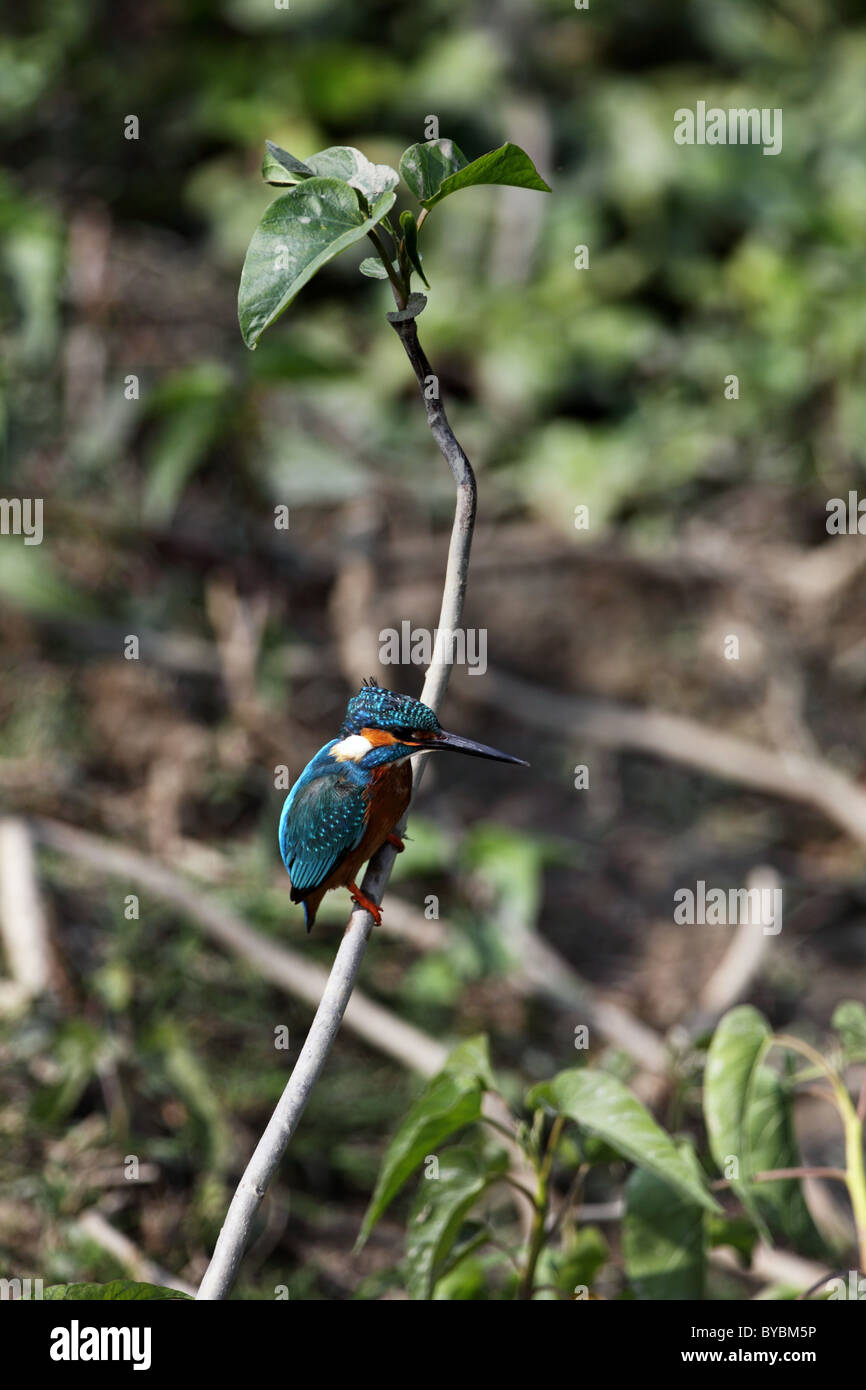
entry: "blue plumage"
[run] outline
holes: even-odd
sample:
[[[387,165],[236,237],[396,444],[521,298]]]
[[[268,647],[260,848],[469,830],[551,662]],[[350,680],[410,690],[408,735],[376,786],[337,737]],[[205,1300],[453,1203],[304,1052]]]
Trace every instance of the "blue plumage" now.
[[[397,831],[411,800],[412,776],[409,759],[415,753],[446,749],[506,762],[522,761],[499,751],[442,730],[435,712],[417,699],[388,691],[371,680],[349,701],[340,739],[333,739],[320,750],[300,775],[285,801],[280,818],[278,837],[281,855],[291,881],[291,899],[303,903],[308,932],[325,891],[346,885],[355,902],[370,912],[376,922],[380,921],[379,905],[365,896],[354,880],[361,867],[388,840],[400,851],[403,843]]]
[[[411,738],[413,730],[429,735],[441,729],[438,718],[430,707],[411,697],[392,692],[371,682],[363,685],[361,691],[349,701],[341,733],[345,736],[360,732],[363,728],[370,727],[387,730],[396,735],[407,735]]]
[[[279,845],[282,858],[291,879],[293,901],[297,901],[324,882],[348,853],[359,845],[364,833],[366,802],[363,794],[366,781],[353,763],[337,764],[330,754],[338,740],[332,740],[322,748],[304,770],[287,797],[282,810],[279,828]]]

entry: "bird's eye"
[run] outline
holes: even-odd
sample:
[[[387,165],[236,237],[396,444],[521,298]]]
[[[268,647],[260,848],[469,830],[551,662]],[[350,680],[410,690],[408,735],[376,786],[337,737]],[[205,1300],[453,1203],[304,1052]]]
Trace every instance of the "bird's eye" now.
[[[411,737],[413,741],[421,741],[427,738],[427,731],[420,729],[416,729],[411,731]]]

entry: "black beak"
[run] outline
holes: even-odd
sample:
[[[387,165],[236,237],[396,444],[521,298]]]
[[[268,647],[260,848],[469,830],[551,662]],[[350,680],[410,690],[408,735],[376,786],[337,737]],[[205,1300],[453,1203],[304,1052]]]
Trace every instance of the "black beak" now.
[[[524,766],[530,765],[523,760],[488,746],[445,731],[440,730],[430,741],[420,745],[423,751],[449,750],[497,761]]]

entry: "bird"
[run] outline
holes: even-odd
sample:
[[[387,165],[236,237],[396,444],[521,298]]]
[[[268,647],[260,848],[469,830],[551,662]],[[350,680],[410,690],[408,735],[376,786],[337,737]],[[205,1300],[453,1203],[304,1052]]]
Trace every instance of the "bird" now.
[[[282,807],[278,835],[279,850],[291,883],[290,901],[303,904],[306,928],[309,934],[325,892],[345,885],[355,903],[370,913],[377,925],[381,924],[381,908],[356,886],[360,868],[387,841],[400,853],[405,845],[396,830],[410,802],[412,787],[411,757],[420,752],[450,751],[528,767],[526,761],[442,729],[434,710],[413,697],[388,690],[370,678],[349,701],[339,737],[330,740],[313,757],[293,785]]]

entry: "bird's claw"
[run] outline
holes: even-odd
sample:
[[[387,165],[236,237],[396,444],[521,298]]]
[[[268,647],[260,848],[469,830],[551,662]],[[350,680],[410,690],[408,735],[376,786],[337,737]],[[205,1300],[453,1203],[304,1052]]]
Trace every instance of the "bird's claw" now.
[[[350,895],[357,906],[369,912],[377,926],[381,926],[381,907],[366,895],[358,888],[353,884],[349,884]]]

